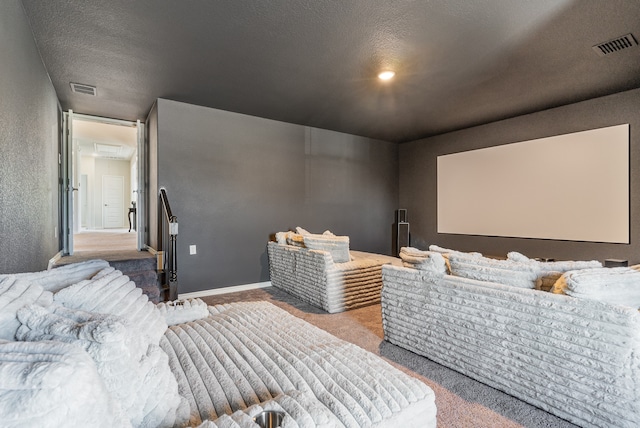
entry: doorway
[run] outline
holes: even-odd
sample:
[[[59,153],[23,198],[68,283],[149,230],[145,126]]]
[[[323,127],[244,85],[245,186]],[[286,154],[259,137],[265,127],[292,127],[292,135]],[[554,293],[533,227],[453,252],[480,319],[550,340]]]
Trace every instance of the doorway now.
[[[139,203],[143,196],[139,191],[142,174],[138,167],[144,163],[139,162],[143,133],[143,125],[139,122],[130,122],[77,114],[69,111],[66,116],[68,138],[68,166],[69,194],[67,215],[69,219],[68,237],[65,254],[73,255],[75,250],[80,252],[128,251],[133,252],[141,249]]]

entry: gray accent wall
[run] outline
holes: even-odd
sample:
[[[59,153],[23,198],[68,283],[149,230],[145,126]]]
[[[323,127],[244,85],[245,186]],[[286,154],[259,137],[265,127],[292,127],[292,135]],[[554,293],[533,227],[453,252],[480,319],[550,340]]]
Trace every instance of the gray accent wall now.
[[[149,245],[151,248],[158,249],[158,194],[159,190],[158,185],[158,142],[157,133],[158,129],[157,118],[157,103],[154,103],[148,115],[146,123],[145,141],[147,161],[146,162],[148,169],[148,177],[144,177],[147,181],[146,198],[147,202],[146,211],[147,218],[146,220],[147,230],[145,230],[145,244]]]
[[[0,259],[0,273],[12,273],[47,269],[48,260],[59,251],[59,241],[56,232],[58,221],[58,138],[60,113],[56,94],[41,60],[20,1],[9,0],[0,2]]]
[[[624,259],[633,264],[640,263],[640,171],[638,167],[640,160],[640,90],[633,90],[612,95],[441,135],[400,145],[399,151],[400,167],[399,181],[400,185],[399,197],[402,208],[407,208],[411,231],[411,245],[424,249],[431,244],[467,251],[479,251],[492,256],[505,256],[510,251],[518,251],[530,257],[538,257],[562,259]],[[630,123],[630,244],[617,244],[459,235],[437,233],[437,197],[436,164],[438,156],[453,153],[621,124]],[[545,205],[545,201],[540,201],[539,210],[554,210],[553,206]]]
[[[391,253],[391,227],[397,207],[398,175],[398,146],[392,143],[166,100],[157,100],[157,152],[158,186],[166,188],[172,209],[179,222],[178,251],[179,292],[183,293],[243,284],[269,281],[266,244],[275,233],[300,226],[312,232],[321,233],[327,229],[339,235],[349,235],[351,249],[387,254]],[[189,255],[189,245],[197,245],[197,255]]]

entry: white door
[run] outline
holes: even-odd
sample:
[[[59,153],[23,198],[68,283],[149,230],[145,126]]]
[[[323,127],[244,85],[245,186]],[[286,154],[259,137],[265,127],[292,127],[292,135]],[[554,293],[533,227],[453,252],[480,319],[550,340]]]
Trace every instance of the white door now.
[[[103,228],[124,228],[124,176],[114,176],[104,175],[102,181],[103,216]]]

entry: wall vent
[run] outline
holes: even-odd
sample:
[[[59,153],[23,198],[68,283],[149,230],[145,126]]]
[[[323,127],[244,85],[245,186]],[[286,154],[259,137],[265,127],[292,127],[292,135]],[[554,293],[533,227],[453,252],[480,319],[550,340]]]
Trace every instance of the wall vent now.
[[[97,88],[94,86],[84,84],[76,83],[70,83],[71,88],[73,92],[83,94],[94,96],[98,95],[97,94]]]
[[[638,45],[638,43],[633,35],[630,32],[629,34],[622,36],[604,43],[599,44],[592,47],[596,52],[599,56],[603,56],[636,46]]]

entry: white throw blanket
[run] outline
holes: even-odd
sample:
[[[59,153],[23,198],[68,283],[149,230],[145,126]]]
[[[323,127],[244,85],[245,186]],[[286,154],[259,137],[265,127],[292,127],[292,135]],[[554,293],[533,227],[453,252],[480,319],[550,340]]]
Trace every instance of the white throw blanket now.
[[[20,323],[16,315],[17,311],[24,306],[34,303],[43,306],[49,306],[53,301],[53,295],[50,291],[45,291],[42,286],[33,284],[28,281],[23,279],[19,279],[14,276],[7,276],[0,280],[0,341],[2,339],[11,341],[15,340],[15,334],[20,325]]]
[[[112,399],[96,369],[94,363],[87,353],[77,345],[59,342],[43,341],[41,342],[10,342],[0,343],[0,425],[5,428],[37,427],[42,428],[77,427],[108,428],[116,427],[123,428],[131,427],[119,404]]]
[[[19,279],[28,281],[32,284],[42,286],[46,291],[56,292],[68,286],[83,280],[92,278],[96,273],[105,268],[109,267],[109,263],[103,260],[97,259],[75,263],[44,271],[23,273],[8,275],[0,275],[0,280],[8,276],[14,276]]]
[[[176,381],[169,369],[167,355],[156,345],[148,345],[143,356],[139,356],[139,338],[137,330],[131,328],[126,320],[118,316],[93,313],[52,306],[47,309],[34,304],[18,310],[18,317],[22,324],[16,335],[20,341],[36,341],[51,340],[79,345],[91,356],[95,363],[97,370],[114,400],[119,404],[135,427],[171,427],[186,417],[186,403],[178,394]]]
[[[149,344],[158,345],[159,341],[167,327],[165,317],[158,311],[156,307],[128,277],[112,267],[108,267],[98,272],[92,279],[82,281],[61,290],[54,295],[54,301],[66,307],[91,312],[118,315],[129,321],[129,325],[140,333],[139,341],[142,347],[142,353],[146,352],[146,348]]]

